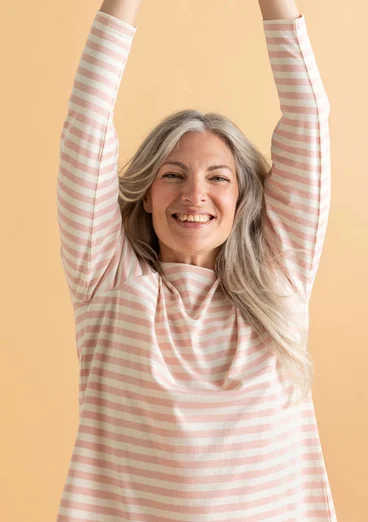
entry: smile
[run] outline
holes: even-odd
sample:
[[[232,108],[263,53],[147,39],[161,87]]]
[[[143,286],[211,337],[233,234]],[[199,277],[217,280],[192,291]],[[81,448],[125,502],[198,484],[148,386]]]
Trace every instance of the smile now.
[[[214,222],[216,218],[211,218],[209,221],[205,222],[191,222],[181,221],[176,218],[173,216],[171,216],[171,219],[179,226],[183,228],[196,229],[198,229],[203,228],[208,226],[213,222]]]

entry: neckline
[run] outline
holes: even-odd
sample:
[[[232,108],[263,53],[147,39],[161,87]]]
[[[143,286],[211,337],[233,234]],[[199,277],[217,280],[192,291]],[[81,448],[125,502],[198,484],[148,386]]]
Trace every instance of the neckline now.
[[[160,265],[163,267],[176,267],[180,268],[180,267],[188,269],[188,270],[191,269],[199,273],[203,272],[204,271],[208,272],[208,275],[212,275],[216,276],[216,274],[215,270],[208,268],[190,264],[179,262],[164,262],[160,261]]]

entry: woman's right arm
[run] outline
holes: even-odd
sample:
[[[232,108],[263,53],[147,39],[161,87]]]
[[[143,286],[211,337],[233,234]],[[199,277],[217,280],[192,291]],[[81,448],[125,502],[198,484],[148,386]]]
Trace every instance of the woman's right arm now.
[[[105,293],[131,277],[140,275],[140,267],[135,254],[126,238],[118,200],[118,160],[119,142],[114,123],[114,110],[116,99],[136,30],[134,26],[108,13],[98,11],[94,20],[77,69],[68,105],[68,111],[62,130],[60,145],[60,162],[57,187],[57,203],[61,242],[61,256],[72,302],[88,302],[97,294]],[[139,2],[133,1],[115,2],[115,7],[131,6],[130,17]]]
[[[100,9],[100,11],[111,15],[135,27],[136,20],[139,9],[140,8],[141,0],[104,0],[104,1]]]

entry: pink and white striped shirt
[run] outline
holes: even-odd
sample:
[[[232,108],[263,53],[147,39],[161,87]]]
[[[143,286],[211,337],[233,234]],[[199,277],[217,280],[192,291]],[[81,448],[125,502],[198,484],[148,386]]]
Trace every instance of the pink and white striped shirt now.
[[[137,258],[125,236],[118,201],[118,139],[113,120],[115,101],[137,27],[98,11],[94,20],[76,74],[61,137],[57,198],[62,262],[75,315],[77,352],[80,365],[79,398],[80,422],[57,517],[58,522],[305,522],[337,522],[322,452],[311,393],[296,407],[284,408],[284,392],[277,359],[235,309],[215,294],[218,281],[214,270],[181,263],[163,263],[175,294],[171,295],[156,272]],[[283,249],[304,248],[308,256],[288,261],[289,274],[305,297],[300,311],[308,325],[308,305],[324,242],[330,205],[330,183],[329,102],[321,80],[307,32],[304,15],[294,20],[263,20],[269,58],[280,101],[282,116],[272,136],[272,170],[265,183],[265,199],[267,207],[267,230]]]

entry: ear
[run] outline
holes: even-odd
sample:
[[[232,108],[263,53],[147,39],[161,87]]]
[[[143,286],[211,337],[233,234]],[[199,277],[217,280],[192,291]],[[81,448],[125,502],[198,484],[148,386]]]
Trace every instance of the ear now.
[[[149,213],[152,213],[152,207],[149,195],[145,195],[142,200],[143,204],[144,210]]]

